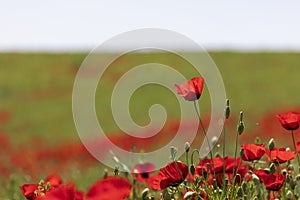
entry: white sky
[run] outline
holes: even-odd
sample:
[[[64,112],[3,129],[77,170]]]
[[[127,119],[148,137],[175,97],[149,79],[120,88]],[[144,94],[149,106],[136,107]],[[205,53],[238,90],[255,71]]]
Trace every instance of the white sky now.
[[[201,44],[208,49],[255,50],[293,50],[300,51],[300,1],[258,0],[244,1],[240,0],[212,1],[189,0],[185,1],[169,0],[115,0],[99,1],[53,0],[49,1],[33,0],[20,1],[12,0],[0,0],[0,51],[74,51],[89,50],[115,35],[127,31],[140,28],[160,28],[172,30],[185,35]]]

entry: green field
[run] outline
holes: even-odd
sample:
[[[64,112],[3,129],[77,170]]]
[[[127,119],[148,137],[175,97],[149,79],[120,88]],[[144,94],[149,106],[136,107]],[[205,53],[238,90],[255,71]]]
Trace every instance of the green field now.
[[[8,135],[15,147],[28,143],[34,138],[41,138],[49,144],[55,144],[66,141],[78,141],[78,137],[72,117],[72,88],[77,71],[87,54],[12,53],[0,53],[0,111],[10,112],[10,120],[0,123],[0,130]],[[210,52],[210,55],[218,67],[225,84],[227,95],[231,102],[232,112],[236,117],[241,109],[245,114],[245,123],[248,130],[254,129],[259,118],[263,115],[274,110],[280,110],[293,107],[300,107],[299,77],[300,73],[300,53],[260,53],[214,52]],[[111,118],[109,96],[102,93],[110,94],[115,81],[125,71],[131,67],[141,63],[146,63],[154,60],[159,63],[181,69],[185,66],[185,62],[175,61],[173,55],[153,53],[146,54],[132,54],[123,59],[116,61],[105,74],[104,79],[100,86],[103,89],[96,94],[98,117],[107,132],[119,131]],[[160,88],[152,87],[139,89],[133,97],[130,107],[133,117],[137,123],[143,125],[149,121],[147,113],[149,106],[154,103],[160,103],[165,106],[171,117],[178,115],[178,110],[173,110],[176,102],[171,93]],[[102,174],[95,167],[82,178],[79,174],[70,176],[79,181],[78,186],[84,189],[90,183],[83,183],[90,179],[94,180]],[[208,113],[210,101],[206,87],[200,101],[200,105],[204,113]],[[184,73],[188,79],[197,75],[192,69],[187,69]],[[6,153],[0,150],[0,158]]]

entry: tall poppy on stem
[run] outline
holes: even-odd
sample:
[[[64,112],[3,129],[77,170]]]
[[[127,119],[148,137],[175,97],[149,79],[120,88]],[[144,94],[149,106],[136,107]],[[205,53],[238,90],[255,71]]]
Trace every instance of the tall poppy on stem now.
[[[294,148],[294,149],[296,152],[297,156],[298,166],[300,166],[300,160],[298,152],[296,146],[296,144],[294,136],[294,130],[297,130],[299,128],[300,120],[300,114],[295,112],[287,112],[283,114],[280,114],[276,115],[277,118],[281,124],[286,130],[290,130],[291,131]]]
[[[204,78],[200,77],[197,77],[193,78],[188,81],[178,85],[176,83],[174,86],[178,93],[178,95],[183,96],[185,100],[194,102],[194,107],[199,120],[201,126],[203,131],[203,133],[209,148],[209,151],[212,162],[213,167],[214,169],[214,164],[213,160],[212,149],[210,145],[210,143],[206,133],[206,130],[201,119],[197,106],[196,102],[200,97],[201,96],[204,84]]]

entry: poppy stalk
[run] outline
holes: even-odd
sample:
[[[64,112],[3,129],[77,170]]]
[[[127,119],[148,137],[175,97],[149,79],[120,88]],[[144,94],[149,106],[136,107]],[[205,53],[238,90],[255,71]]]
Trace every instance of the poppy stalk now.
[[[207,143],[208,143],[209,150],[211,161],[212,159],[212,166],[214,170],[214,163],[213,159],[212,150],[210,145],[209,140],[207,136],[206,131],[200,116],[199,112],[197,108],[196,101],[194,101],[194,107],[200,123],[201,127],[203,131],[203,133]],[[214,173],[214,178],[216,177],[215,174],[215,170]]]
[[[298,170],[299,172],[300,164],[299,154],[297,150],[295,141],[294,134],[293,130],[291,130],[292,138],[294,146],[294,148],[296,152],[297,159],[298,163]]]

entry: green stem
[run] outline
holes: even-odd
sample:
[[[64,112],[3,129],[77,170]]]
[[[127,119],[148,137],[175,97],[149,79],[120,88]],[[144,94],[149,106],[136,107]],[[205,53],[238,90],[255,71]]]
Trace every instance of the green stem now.
[[[216,178],[214,164],[212,151],[209,140],[207,136],[206,131],[201,119],[196,103],[196,101],[194,101],[194,107],[199,120],[200,124],[202,128],[203,132],[204,135],[208,144],[210,156],[211,157],[212,165],[214,176],[214,178]]]
[[[294,147],[294,149],[296,152],[298,163],[298,169],[300,166],[300,161],[299,154],[297,150],[295,141],[294,134],[293,130],[291,130],[292,136]],[[299,173],[299,168],[298,171]]]
[[[186,160],[188,168],[188,173],[190,170],[190,169],[188,157],[188,152],[186,152]]]
[[[225,149],[226,143],[226,134],[225,123],[224,121],[223,132],[223,163],[224,161],[223,170],[223,174],[225,174],[226,167],[225,164],[225,159],[226,153]]]
[[[237,154],[238,140],[239,133],[237,131],[236,136],[235,148],[234,157],[234,164],[233,173],[236,174],[236,161],[237,163],[236,158]],[[234,185],[234,182],[233,182],[232,181],[232,185]],[[233,180],[234,181],[234,178]]]

